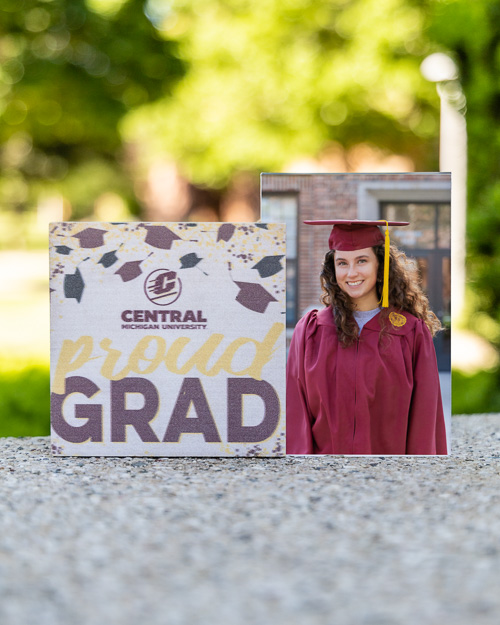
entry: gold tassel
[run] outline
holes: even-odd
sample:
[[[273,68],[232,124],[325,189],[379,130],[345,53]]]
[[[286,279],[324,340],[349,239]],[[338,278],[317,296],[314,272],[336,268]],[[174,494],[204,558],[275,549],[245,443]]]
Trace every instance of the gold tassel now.
[[[390,247],[389,228],[388,223],[389,222],[385,221],[386,225],[385,236],[384,265],[384,278],[382,296],[382,307],[387,308],[389,305],[389,257]]]

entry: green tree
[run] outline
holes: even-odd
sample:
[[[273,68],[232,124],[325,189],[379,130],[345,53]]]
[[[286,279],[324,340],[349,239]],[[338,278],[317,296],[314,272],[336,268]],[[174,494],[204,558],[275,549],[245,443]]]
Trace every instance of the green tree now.
[[[168,3],[157,0],[149,4],[155,7],[158,27],[165,37],[178,43],[180,56],[188,68],[186,75],[174,88],[172,94],[130,112],[122,122],[123,134],[128,141],[146,145],[144,152],[150,160],[166,153],[179,163],[188,180],[214,187],[224,187],[239,170],[270,171],[278,169],[293,157],[316,156],[333,140],[347,147],[362,142],[372,142],[381,148],[411,156],[419,168],[436,169],[438,131],[437,98],[434,87],[423,79],[419,70],[420,62],[432,48],[424,30],[427,3],[410,0],[332,0],[314,3],[307,0],[206,0],[202,1],[172,0]]]
[[[467,99],[468,163],[468,220],[467,227],[468,241],[467,272],[473,300],[470,307],[474,310],[468,321],[470,328],[490,341],[496,348],[500,348],[500,103],[500,85],[497,78],[500,71],[500,3],[496,0],[478,0],[474,3],[463,0],[444,0],[434,3],[431,25],[429,31],[431,38],[452,54],[459,67],[463,89]],[[465,395],[477,397],[470,410],[493,411],[500,411],[500,395],[498,391],[500,379],[500,368],[492,372],[485,372],[469,380],[468,386],[462,378],[456,388],[463,387]]]
[[[114,190],[126,198],[133,208],[136,203],[131,184],[120,161],[123,156],[118,124],[126,113],[137,106],[169,94],[173,84],[185,71],[176,53],[176,44],[161,37],[146,12],[145,2],[134,0],[3,0],[1,9],[2,29],[0,36],[0,136],[3,173],[0,183],[0,195],[4,208],[24,209],[33,204],[43,189],[58,188],[74,204],[74,217],[80,217],[91,211],[92,202],[101,191]]]

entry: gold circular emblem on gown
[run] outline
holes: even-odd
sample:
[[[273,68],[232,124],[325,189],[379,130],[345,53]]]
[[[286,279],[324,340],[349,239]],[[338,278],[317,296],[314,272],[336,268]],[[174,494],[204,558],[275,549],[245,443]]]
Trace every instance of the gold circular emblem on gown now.
[[[397,327],[401,327],[405,325],[407,321],[406,317],[400,314],[393,312],[392,311],[389,315],[389,320],[393,326]]]

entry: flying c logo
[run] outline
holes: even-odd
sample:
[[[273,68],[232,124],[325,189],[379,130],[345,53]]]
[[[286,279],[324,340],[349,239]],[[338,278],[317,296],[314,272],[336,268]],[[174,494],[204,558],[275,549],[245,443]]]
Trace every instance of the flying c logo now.
[[[166,269],[158,269],[149,274],[144,283],[144,290],[147,297],[154,305],[165,306],[172,304],[179,298],[182,290],[182,286],[181,281],[176,272]]]

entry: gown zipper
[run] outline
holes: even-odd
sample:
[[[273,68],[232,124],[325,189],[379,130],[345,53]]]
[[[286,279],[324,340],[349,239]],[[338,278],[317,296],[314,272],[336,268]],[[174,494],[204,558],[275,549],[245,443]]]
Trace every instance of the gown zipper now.
[[[354,380],[355,384],[354,389],[354,419],[353,432],[352,449],[352,453],[354,453],[354,445],[356,430],[356,413],[357,391],[357,363],[359,347],[359,335],[356,341],[356,346],[355,367],[355,371]]]

